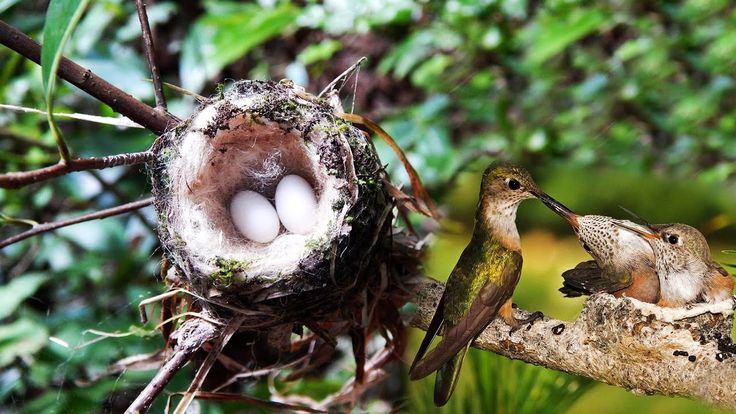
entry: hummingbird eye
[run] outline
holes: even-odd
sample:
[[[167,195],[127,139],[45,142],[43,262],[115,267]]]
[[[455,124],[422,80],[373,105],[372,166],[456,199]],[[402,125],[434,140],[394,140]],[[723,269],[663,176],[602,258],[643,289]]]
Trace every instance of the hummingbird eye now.
[[[512,190],[518,190],[521,186],[521,185],[518,180],[511,178],[513,179],[508,179],[507,182],[508,187]]]
[[[679,240],[679,236],[673,234],[671,235],[666,236],[667,241],[671,244],[675,245],[678,244]]]

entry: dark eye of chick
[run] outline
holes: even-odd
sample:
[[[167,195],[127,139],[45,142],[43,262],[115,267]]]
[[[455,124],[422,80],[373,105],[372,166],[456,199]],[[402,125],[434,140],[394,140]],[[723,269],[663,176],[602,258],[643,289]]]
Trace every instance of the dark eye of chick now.
[[[521,186],[519,182],[515,179],[510,179],[507,184],[510,189],[513,190],[518,190]]]
[[[669,243],[674,245],[678,243],[679,239],[679,237],[678,236],[673,234],[674,235],[671,235],[667,236],[667,240]]]

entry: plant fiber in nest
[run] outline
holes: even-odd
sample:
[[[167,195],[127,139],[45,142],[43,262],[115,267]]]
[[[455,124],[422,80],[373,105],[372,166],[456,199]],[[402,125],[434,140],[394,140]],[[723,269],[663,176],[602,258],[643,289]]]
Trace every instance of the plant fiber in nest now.
[[[374,148],[363,132],[335,116],[342,108],[307,93],[288,82],[242,81],[234,84],[229,91],[202,104],[191,118],[163,136],[150,167],[159,225],[158,232],[165,254],[185,280],[190,289],[202,296],[253,309],[255,304],[278,312],[280,322],[334,312],[350,300],[350,292],[357,292],[368,284],[370,278],[376,278],[390,245],[392,203],[382,183],[383,170]],[[306,179],[315,191],[318,201],[317,221],[313,231],[305,235],[289,233],[282,227],[276,239],[266,244],[249,241],[234,227],[229,211],[230,200],[238,191],[253,190],[272,200],[280,177],[294,173]]]

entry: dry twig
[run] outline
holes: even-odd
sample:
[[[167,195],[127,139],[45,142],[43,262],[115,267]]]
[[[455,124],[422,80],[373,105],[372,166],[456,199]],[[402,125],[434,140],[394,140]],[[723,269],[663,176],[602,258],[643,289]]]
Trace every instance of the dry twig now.
[[[151,72],[155,98],[156,108],[160,110],[165,111],[167,107],[161,79],[159,71],[155,61],[155,49],[153,39],[152,31],[150,27],[145,5],[143,0],[136,0],[136,6],[142,32],[144,53]]]
[[[100,219],[130,212],[148,206],[153,202],[153,197],[98,211],[69,219],[35,225],[31,229],[0,241],[0,249],[20,241],[24,239],[71,225],[93,220]]]

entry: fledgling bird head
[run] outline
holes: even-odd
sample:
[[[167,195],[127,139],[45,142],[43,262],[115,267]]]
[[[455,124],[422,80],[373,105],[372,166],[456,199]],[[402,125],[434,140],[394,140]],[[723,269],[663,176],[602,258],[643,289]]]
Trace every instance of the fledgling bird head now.
[[[684,270],[692,266],[695,262],[708,263],[712,262],[710,249],[706,240],[700,231],[686,224],[676,223],[670,224],[649,225],[648,229],[637,225],[635,232],[648,241],[654,250],[658,260],[658,266],[671,272]]]

